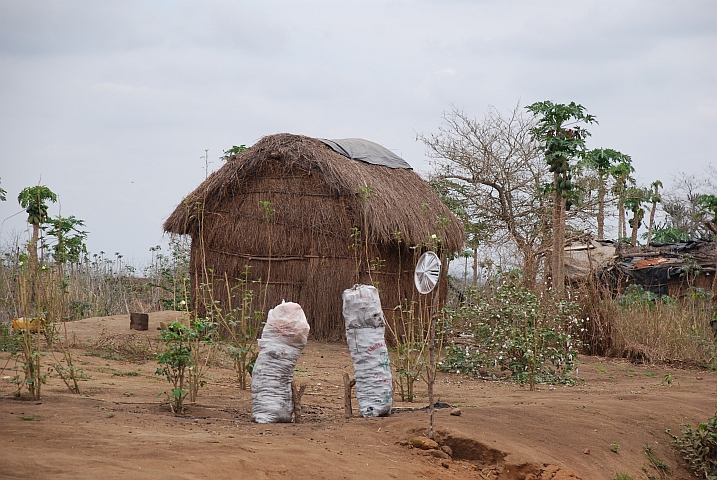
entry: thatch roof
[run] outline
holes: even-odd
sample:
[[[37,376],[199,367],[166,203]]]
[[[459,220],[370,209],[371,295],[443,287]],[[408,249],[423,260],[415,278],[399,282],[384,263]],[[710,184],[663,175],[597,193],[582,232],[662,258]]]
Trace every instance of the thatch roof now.
[[[164,230],[171,233],[195,235],[198,231],[198,215],[194,214],[191,206],[201,204],[204,210],[210,212],[216,211],[236,197],[245,194],[255,180],[267,174],[291,176],[299,172],[314,177],[318,175],[329,194],[344,202],[348,199],[347,209],[360,215],[357,219],[336,219],[337,223],[350,222],[366,228],[369,241],[378,244],[390,244],[396,232],[401,232],[403,244],[416,245],[423,243],[433,233],[441,237],[443,247],[454,252],[462,248],[464,240],[463,224],[449,210],[425,181],[412,170],[373,165],[344,157],[319,140],[299,135],[277,134],[264,137],[249,149],[229,158],[224,166],[212,174],[184,199],[164,223]],[[369,195],[359,193],[368,191],[366,187],[370,187]],[[336,231],[337,236],[346,233]]]

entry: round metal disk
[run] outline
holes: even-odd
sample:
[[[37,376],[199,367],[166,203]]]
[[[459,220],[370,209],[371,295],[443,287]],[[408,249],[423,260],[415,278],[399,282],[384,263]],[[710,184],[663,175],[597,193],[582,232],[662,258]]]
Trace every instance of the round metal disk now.
[[[435,287],[439,279],[441,268],[441,262],[438,256],[433,251],[426,251],[419,259],[416,266],[414,276],[414,282],[417,289],[421,294],[426,294],[431,292]]]

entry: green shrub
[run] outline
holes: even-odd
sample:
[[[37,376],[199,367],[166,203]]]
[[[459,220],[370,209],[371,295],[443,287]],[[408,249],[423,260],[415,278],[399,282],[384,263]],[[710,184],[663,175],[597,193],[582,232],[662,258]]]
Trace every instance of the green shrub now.
[[[682,458],[686,461],[691,472],[697,476],[702,477],[708,480],[717,480],[717,414],[704,423],[699,423],[695,428],[687,424],[682,431],[682,437],[673,436],[675,444],[679,447]]]
[[[473,303],[450,313],[450,320],[453,330],[471,331],[473,338],[470,343],[462,345],[454,344],[447,347],[443,361],[438,364],[442,371],[450,371],[472,375],[493,377],[496,368],[510,372],[512,379],[522,383],[530,383],[531,389],[535,383],[564,384],[574,384],[573,371],[577,361],[580,342],[575,333],[583,327],[577,316],[578,307],[575,302],[552,296],[549,292],[539,296],[522,286],[508,284],[500,286],[493,296],[478,299]]]
[[[192,350],[192,342],[199,338],[199,333],[194,329],[177,322],[173,322],[168,325],[166,330],[161,331],[160,338],[165,344],[165,351],[156,356],[159,366],[156,371],[156,375],[163,375],[172,386],[171,392],[162,392],[168,398],[173,413],[178,414],[184,410],[183,402],[189,392],[185,388],[185,382],[188,368],[194,367],[195,361]]]
[[[16,353],[21,349],[22,341],[22,337],[19,335],[14,333],[10,325],[0,322],[0,351],[5,352]]]

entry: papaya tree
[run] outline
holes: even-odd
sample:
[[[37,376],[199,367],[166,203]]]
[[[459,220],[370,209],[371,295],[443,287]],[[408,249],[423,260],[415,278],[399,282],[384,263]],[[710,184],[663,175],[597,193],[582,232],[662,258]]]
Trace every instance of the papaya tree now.
[[[652,239],[652,234],[653,230],[656,211],[657,207],[657,203],[661,203],[661,196],[658,190],[664,186],[660,180],[655,180],[651,185],[651,189],[649,198],[649,202],[652,204],[649,222],[648,227],[647,238],[647,244],[648,248]]]
[[[59,216],[55,218],[50,218],[45,221],[48,226],[47,233],[48,237],[54,237],[54,244],[50,246],[53,252],[53,257],[58,267],[58,270],[61,276],[64,263],[75,263],[79,261],[81,254],[87,252],[86,246],[84,242],[87,236],[87,232],[80,230],[80,227],[84,227],[84,221],[78,219],[73,216],[67,217]]]
[[[22,190],[18,197],[18,201],[21,207],[25,209],[28,214],[27,222],[31,225],[33,229],[28,251],[29,257],[33,265],[37,265],[38,255],[37,249],[38,245],[40,226],[48,219],[48,207],[46,202],[50,201],[54,203],[57,201],[57,195],[46,186],[38,185],[39,186],[28,187]]]
[[[627,191],[635,185],[635,179],[631,176],[635,171],[630,163],[619,163],[610,168],[610,174],[613,178],[615,182],[612,191],[617,196],[618,218],[618,239],[627,237],[625,215],[625,203]]]
[[[564,291],[564,251],[566,211],[569,206],[567,202],[574,188],[571,178],[572,162],[585,157],[585,138],[591,134],[580,125],[596,123],[595,117],[587,113],[585,107],[572,101],[569,105],[555,104],[550,101],[535,102],[525,108],[537,117],[536,126],[531,129],[531,137],[541,145],[542,154],[553,176],[552,189],[552,248],[550,260],[551,281],[552,288],[558,292]]]
[[[643,188],[634,187],[629,189],[625,192],[624,207],[632,212],[633,216],[629,221],[631,232],[630,242],[633,247],[637,244],[637,237],[638,231],[644,217],[645,211],[642,206],[648,199],[650,195],[650,191]]]
[[[599,148],[587,151],[583,165],[597,174],[598,180],[598,189],[597,193],[598,199],[597,228],[597,240],[604,240],[605,207],[609,178],[610,180],[611,169],[621,164],[630,164],[631,160],[630,156],[609,148]]]

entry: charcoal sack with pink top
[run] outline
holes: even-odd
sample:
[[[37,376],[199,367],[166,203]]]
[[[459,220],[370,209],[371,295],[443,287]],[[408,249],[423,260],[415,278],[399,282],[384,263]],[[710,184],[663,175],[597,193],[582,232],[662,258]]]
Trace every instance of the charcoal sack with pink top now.
[[[265,325],[258,343],[260,350],[252,374],[252,419],[258,423],[288,423],[292,421],[293,404],[291,388],[295,367],[302,350],[308,341],[309,325],[300,304],[290,302],[283,302],[269,311]]]

